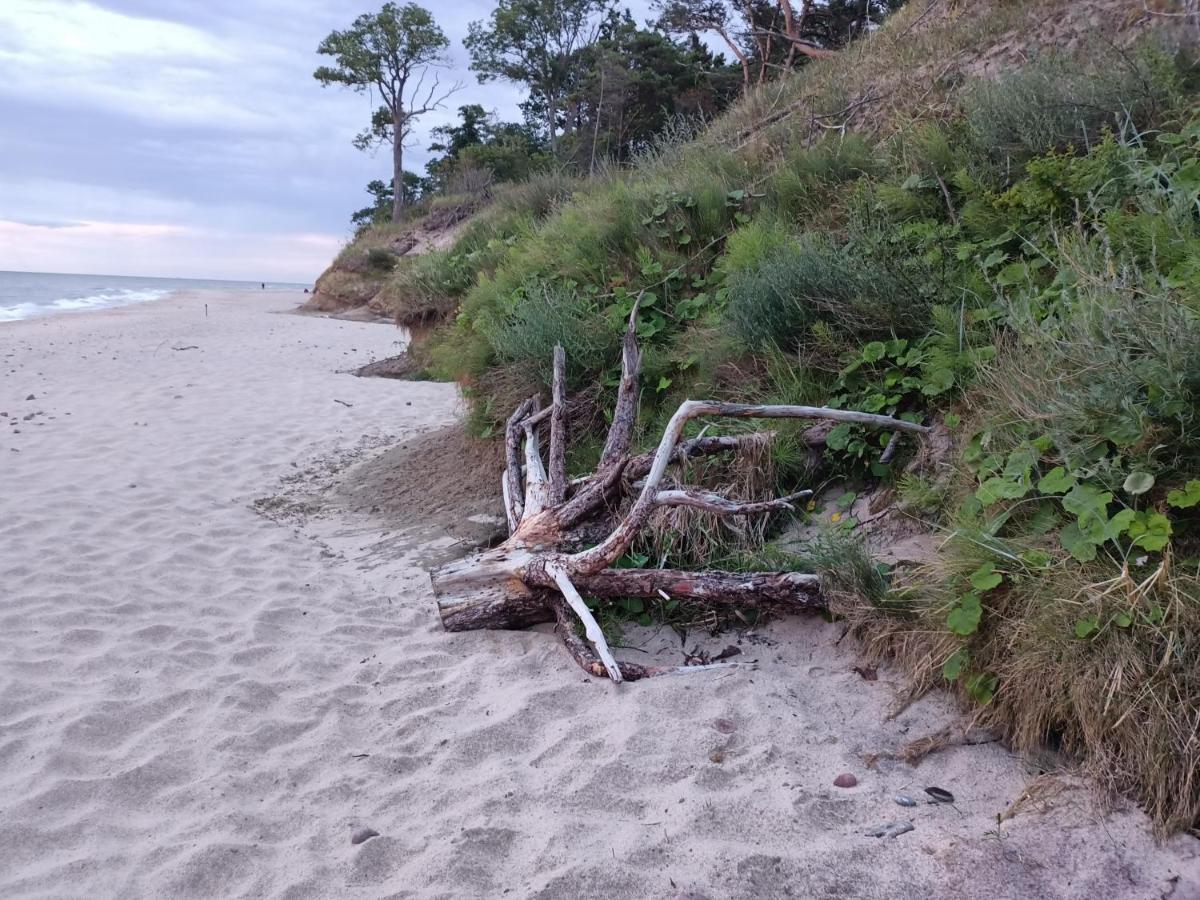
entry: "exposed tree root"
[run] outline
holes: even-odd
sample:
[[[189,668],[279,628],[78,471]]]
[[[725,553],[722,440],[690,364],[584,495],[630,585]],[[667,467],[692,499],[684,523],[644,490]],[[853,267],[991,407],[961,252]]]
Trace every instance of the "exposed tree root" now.
[[[799,418],[859,424],[892,432],[925,433],[927,427],[886,416],[824,407],[752,405],[690,400],[683,402],[669,422],[655,452],[630,456],[636,413],[641,356],[636,341],[636,306],[622,343],[622,374],[611,425],[595,473],[568,483],[565,472],[566,438],[565,353],[560,346],[554,350],[551,406],[543,408],[538,395],[521,402],[507,421],[505,432],[506,467],[500,482],[510,535],[504,544],[432,570],[431,579],[443,625],[449,630],[521,628],[539,622],[556,621],[564,645],[584,670],[619,682],[674,672],[675,668],[654,669],[616,661],[582,596],[659,598],[708,607],[719,603],[791,611],[823,605],[818,576],[793,572],[744,573],[612,568],[633,544],[657,507],[690,505],[720,516],[752,516],[790,508],[793,501],[810,495],[807,490],[774,500],[741,503],[695,487],[663,488],[668,468],[689,458],[732,451],[749,441],[764,440],[763,434],[682,438],[688,422],[703,416],[746,418]],[[623,495],[637,493],[624,518],[596,534]],[[549,421],[548,465],[543,463],[539,428]],[[583,623],[586,641],[575,632],[576,621]]]

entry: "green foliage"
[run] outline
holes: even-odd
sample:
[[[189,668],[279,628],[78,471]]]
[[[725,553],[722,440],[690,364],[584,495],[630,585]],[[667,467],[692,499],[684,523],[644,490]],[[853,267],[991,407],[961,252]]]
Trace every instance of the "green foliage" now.
[[[383,248],[371,248],[367,250],[367,259],[369,266],[373,269],[383,272],[389,272],[394,268],[397,258],[394,254]]]
[[[879,168],[878,150],[860,135],[849,134],[833,138],[827,138],[814,146],[792,149],[774,173],[765,189],[764,204],[780,216],[802,225],[808,224],[813,214],[820,214],[840,185],[875,174]]]
[[[728,279],[727,319],[750,349],[772,345],[785,349],[794,349],[805,341],[813,324],[819,321],[851,335],[865,337],[886,334],[892,328],[910,334],[922,324],[923,302],[915,285],[885,259],[865,254],[858,244],[837,244],[822,235],[807,235],[777,250],[752,269],[737,272]]]
[[[754,270],[770,256],[793,242],[795,238],[787,228],[773,217],[759,216],[734,230],[726,240],[723,253],[716,263],[716,270],[726,277],[734,276],[740,273]]]
[[[965,94],[966,117],[977,144],[997,160],[1012,158],[1021,161],[1053,149],[1072,146],[1086,148],[1099,142],[1103,128],[1142,130],[1179,94],[1180,78],[1170,59],[1150,44],[1131,54],[1112,47],[1094,47],[1087,67],[1082,69],[1076,56],[1050,53],[1033,63],[995,80],[979,79]]]
[[[492,184],[525,180],[550,167],[553,159],[545,150],[539,137],[529,126],[499,122],[479,104],[470,104],[459,107],[460,123],[433,128],[430,135],[436,140],[429,147],[429,152],[439,154],[426,163],[430,188],[446,190],[468,172],[483,172]]]
[[[434,98],[431,94],[423,106],[415,107],[410,82],[430,67],[444,64],[448,40],[427,10],[413,3],[400,6],[387,1],[378,13],[360,14],[345,31],[333,31],[321,41],[316,52],[333,58],[333,65],[317,67],[313,76],[323,85],[342,85],[360,93],[378,94],[384,105],[374,112],[369,126],[355,138],[355,145],[364,150],[379,143],[393,144],[393,182],[404,184],[401,158],[403,145],[415,119],[433,108]]]
[[[994,357],[994,348],[989,344],[976,347],[962,347],[957,337],[933,334],[916,341],[901,338],[868,342],[859,350],[850,354],[848,363],[839,373],[836,386],[827,404],[837,407],[895,416],[911,421],[921,421],[928,406],[967,382],[978,366]],[[875,476],[886,474],[886,467],[877,462],[892,435],[841,422],[832,429],[826,439],[827,448],[841,461],[851,460],[868,465]],[[934,312],[944,317],[946,311]]]
[[[601,0],[499,0],[488,21],[471,21],[464,43],[471,60],[471,68],[482,81],[500,79],[527,85],[530,91],[530,99],[544,110],[551,146],[555,144],[559,112],[573,77],[578,52],[596,37],[595,22],[606,6]]]
[[[620,338],[620,329],[604,316],[596,303],[567,286],[542,283],[528,285],[514,295],[503,312],[491,315],[481,323],[483,332],[499,361],[529,366],[543,384],[550,384],[553,349],[557,343],[566,349],[569,384],[577,386],[583,374],[594,374],[609,365],[615,357]]]

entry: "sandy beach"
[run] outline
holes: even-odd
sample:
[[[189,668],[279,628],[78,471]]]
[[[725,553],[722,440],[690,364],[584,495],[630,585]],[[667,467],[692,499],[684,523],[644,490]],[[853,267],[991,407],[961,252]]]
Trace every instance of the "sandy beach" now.
[[[5,897],[574,898],[1200,898],[1200,841],[1182,835],[1157,845],[1136,808],[1101,809],[1088,786],[1046,763],[1019,759],[995,742],[949,748],[915,766],[884,758],[870,768],[863,757],[895,750],[958,719],[948,699],[935,693],[888,719],[905,687],[884,667],[869,681],[840,627],[813,616],[777,622],[750,632],[688,636],[688,648],[739,646],[744,667],[617,685],[586,677],[548,633],[443,633],[421,564],[459,549],[464,535],[408,506],[362,496],[387,452],[451,423],[461,412],[455,386],[353,377],[348,370],[400,351],[403,333],[389,326],[289,315],[300,296],[196,292],[125,308],[0,324],[0,663],[0,894]],[[681,641],[672,630],[634,629],[619,656],[679,661]],[[866,836],[873,827],[910,820],[914,829],[891,839]],[[929,785],[952,791],[955,804],[925,803]],[[998,824],[997,818],[1037,780],[1038,790]],[[832,784],[844,772],[858,779],[850,789]],[[897,806],[896,794],[918,798],[915,808]],[[486,528],[487,509],[469,511]]]

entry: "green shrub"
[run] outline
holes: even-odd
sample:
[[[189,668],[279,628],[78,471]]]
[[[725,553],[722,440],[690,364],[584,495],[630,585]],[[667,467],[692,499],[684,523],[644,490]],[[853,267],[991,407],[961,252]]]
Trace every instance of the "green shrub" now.
[[[389,250],[382,248],[371,248],[367,250],[367,261],[370,268],[382,272],[390,272],[394,267],[397,260],[397,256]]]
[[[727,318],[750,349],[771,346],[792,350],[803,341],[811,325],[819,319],[838,332],[864,338],[895,332],[908,334],[921,329],[927,321],[928,302],[901,270],[880,257],[867,257],[854,244],[839,245],[823,235],[808,235],[770,255],[758,267],[733,274],[728,280]]]
[[[600,311],[594,303],[570,288],[548,283],[531,283],[518,293],[506,311],[490,314],[478,324],[499,361],[528,367],[544,385],[551,383],[553,351],[555,344],[562,344],[567,354],[569,384],[577,387],[584,374],[594,374],[617,360],[620,332]]]
[[[505,212],[528,216],[535,220],[543,220],[574,194],[581,184],[579,179],[559,171],[549,171],[534,175],[526,180],[498,185],[493,191],[495,207]]]
[[[756,218],[732,232],[725,243],[723,255],[716,261],[716,269],[725,276],[729,276],[755,269],[769,257],[794,241],[795,237],[788,228],[773,217],[764,215]]]
[[[1100,141],[1105,127],[1120,133],[1141,131],[1153,125],[1177,100],[1182,79],[1171,58],[1153,44],[1146,44],[1131,54],[1112,47],[1093,47],[1087,68],[1080,67],[1079,57],[1053,54],[995,80],[980,79],[966,89],[964,96],[965,115],[977,143],[997,161],[1013,160],[1020,162],[1045,151],[1069,147],[1090,148]]]

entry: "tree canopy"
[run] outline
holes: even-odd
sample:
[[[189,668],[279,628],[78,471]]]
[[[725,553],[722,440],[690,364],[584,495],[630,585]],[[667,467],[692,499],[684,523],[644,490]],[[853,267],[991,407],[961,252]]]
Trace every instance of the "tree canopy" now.
[[[445,53],[450,43],[427,10],[413,3],[401,5],[387,1],[379,13],[359,15],[347,30],[331,32],[318,46],[317,53],[333,57],[334,64],[317,68],[313,76],[325,86],[333,84],[349,87],[357,92],[377,92],[383,104],[372,116],[369,126],[355,138],[355,143],[361,150],[382,142],[393,146],[393,182],[403,185],[403,147],[416,118],[439,107],[459,86],[443,88],[435,70],[447,63]],[[399,221],[405,202],[405,190],[395,191],[392,219]]]
[[[315,71],[317,80],[380,96],[382,102],[354,143],[363,150],[389,142],[393,148],[393,177],[367,186],[376,203],[356,213],[356,222],[377,219],[385,197],[392,203],[392,218],[398,221],[404,204],[429,193],[524,178],[550,165],[587,173],[606,161],[628,162],[670,130],[685,130],[720,113],[738,94],[819,57],[832,55],[853,38],[872,29],[904,0],[651,0],[656,19],[641,26],[617,0],[498,0],[487,19],[470,22],[464,44],[479,82],[499,80],[526,86],[522,122],[502,122],[479,102],[460,105],[457,120],[431,129],[425,178],[403,171],[403,150],[417,117],[438,108],[459,85],[443,90],[436,71],[447,63],[448,41],[428,11],[412,3],[385,3],[379,13],[359,16],[347,30],[330,33],[317,50],[335,61]],[[714,35],[729,52],[727,57],[708,48],[704,35]]]
[[[465,44],[471,59],[471,68],[482,81],[501,79],[527,85],[532,99],[544,108],[548,139],[552,149],[556,149],[563,100],[571,84],[578,53],[596,41],[602,14],[610,8],[612,0],[499,0],[488,21],[471,22]]]

